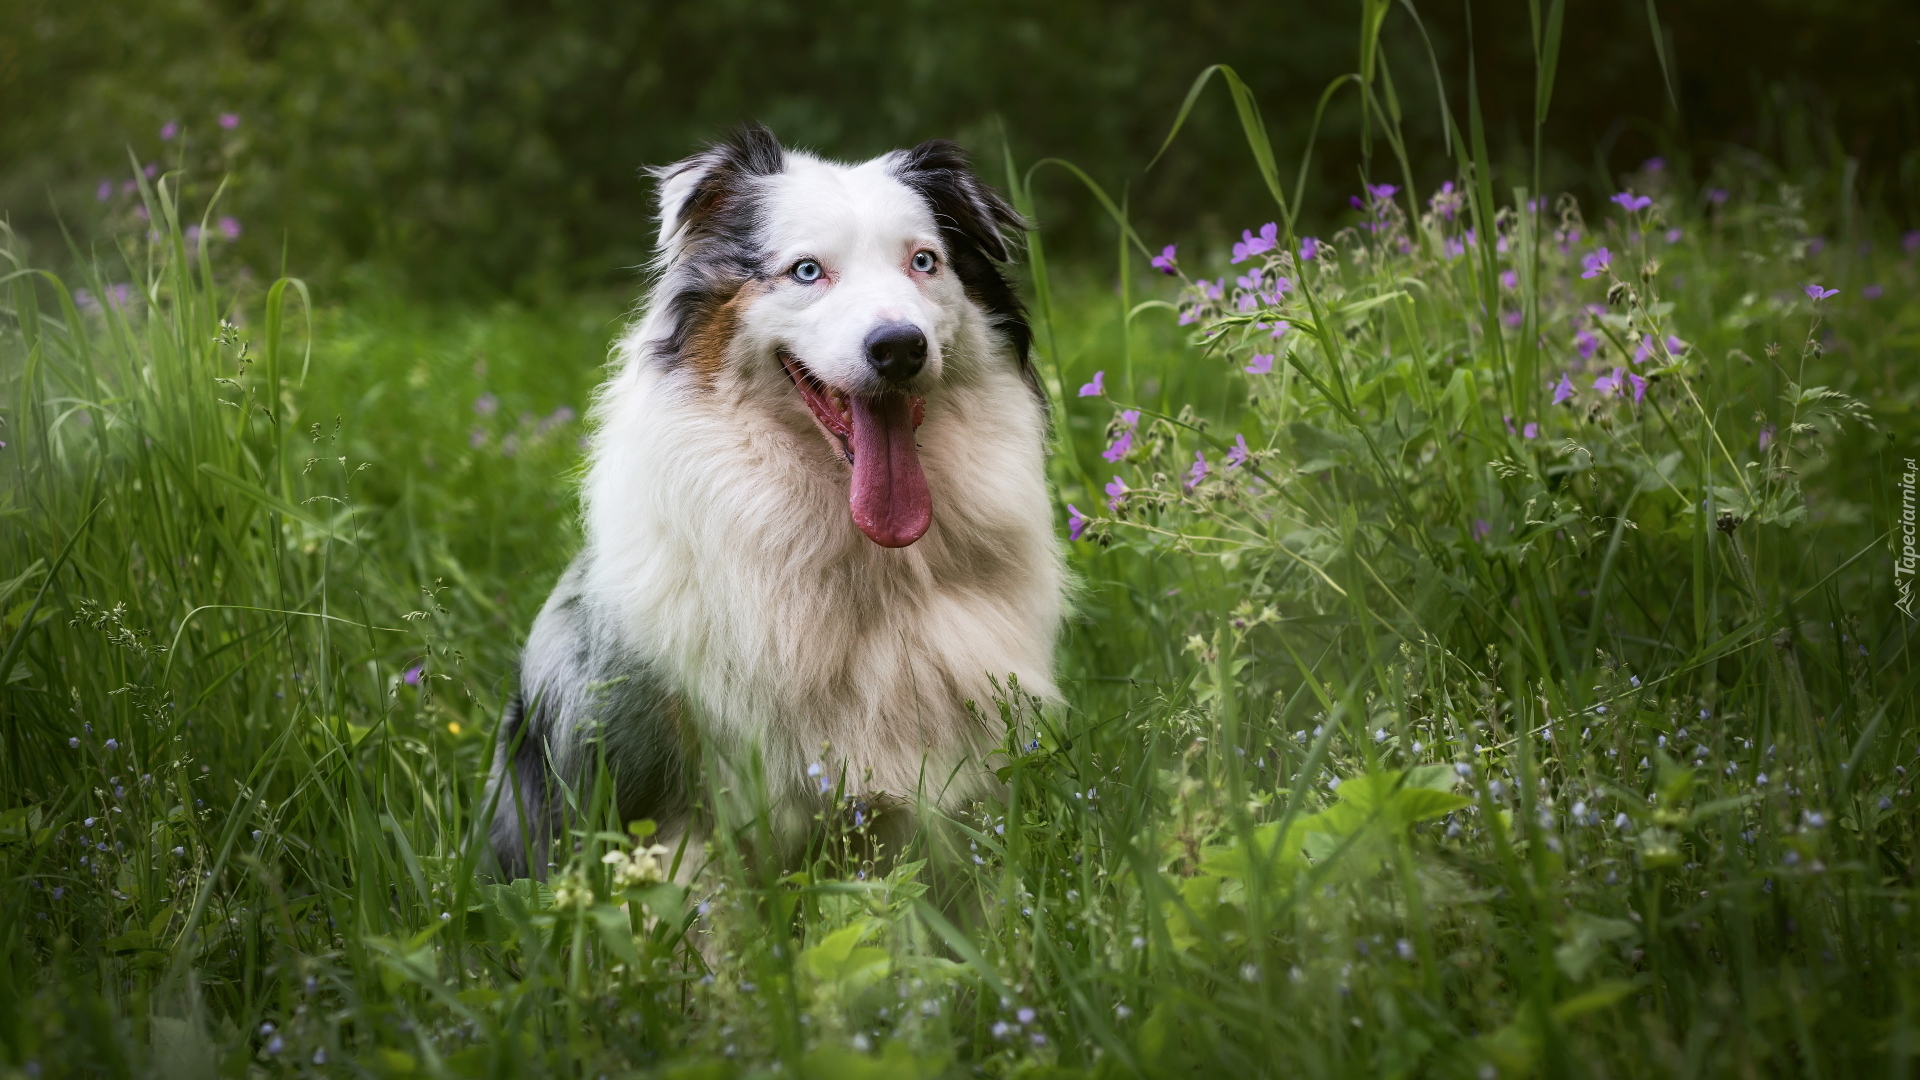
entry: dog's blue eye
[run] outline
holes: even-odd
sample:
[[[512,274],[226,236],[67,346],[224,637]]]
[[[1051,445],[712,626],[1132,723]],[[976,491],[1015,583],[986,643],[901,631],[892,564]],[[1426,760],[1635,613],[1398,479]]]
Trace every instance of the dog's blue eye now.
[[[932,251],[922,250],[914,254],[911,265],[914,270],[925,273],[929,273],[933,271],[936,265],[936,257]]]
[[[822,275],[822,268],[816,261],[808,259],[797,262],[789,273],[796,280],[803,283],[810,283],[819,279]]]

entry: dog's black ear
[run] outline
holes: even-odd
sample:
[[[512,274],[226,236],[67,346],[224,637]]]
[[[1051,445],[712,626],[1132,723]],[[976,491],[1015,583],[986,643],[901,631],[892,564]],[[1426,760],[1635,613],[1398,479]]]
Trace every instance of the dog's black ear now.
[[[902,153],[895,174],[928,201],[951,249],[957,239],[995,262],[1008,262],[1012,252],[1008,234],[1017,236],[1030,227],[1023,217],[996,191],[978,178],[964,149],[950,140],[932,139]]]
[[[659,259],[669,262],[693,238],[704,234],[725,233],[751,216],[744,212],[748,185],[752,178],[776,174],[785,169],[785,151],[770,130],[757,123],[749,123],[697,154],[675,164],[647,170],[658,184],[660,228],[657,244]]]
[[[948,140],[934,138],[899,154],[893,173],[927,203],[942,234],[950,262],[970,298],[982,306],[1014,346],[1023,369],[1030,373],[1029,354],[1031,335],[1024,308],[1000,266],[1012,258],[1013,241],[1031,226],[999,193],[978,178],[964,149]]]

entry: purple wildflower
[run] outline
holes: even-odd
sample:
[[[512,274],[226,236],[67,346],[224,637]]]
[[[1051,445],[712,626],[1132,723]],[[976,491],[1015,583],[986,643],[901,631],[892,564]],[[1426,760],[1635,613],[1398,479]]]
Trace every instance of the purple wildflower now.
[[[1236,285],[1243,290],[1258,290],[1263,282],[1263,272],[1261,268],[1256,267],[1251,269],[1249,273],[1236,279]]]
[[[1599,345],[1599,340],[1594,334],[1583,328],[1576,333],[1574,340],[1575,346],[1583,360],[1591,359]]]
[[[1911,230],[1904,233],[1902,239],[1902,247],[1904,251],[1910,254],[1920,250],[1920,230]]]
[[[217,225],[222,235],[229,240],[238,239],[242,234],[242,226],[236,218],[229,216],[223,216],[218,219]]]
[[[1101,456],[1109,462],[1117,462],[1123,458],[1129,453],[1132,446],[1134,434],[1130,429],[1120,433],[1108,448],[1103,451]]]
[[[1390,184],[1381,184],[1379,185],[1367,185],[1367,193],[1375,201],[1384,201],[1391,200],[1398,190],[1397,186]]]
[[[1610,373],[1604,374],[1596,378],[1593,384],[1593,389],[1603,395],[1610,396],[1620,392],[1623,385],[1623,375],[1625,370],[1617,365]]]
[[[1775,439],[1775,428],[1771,425],[1763,425],[1760,430],[1758,438],[1758,447],[1761,452],[1765,452]]]
[[[1882,286],[1876,283],[1862,287],[1861,294],[1863,298],[1869,300],[1877,300],[1882,296],[1884,291]]]
[[[1510,269],[1501,272],[1499,276],[1500,285],[1509,290],[1517,289],[1518,283],[1518,277],[1516,272]]]
[[[1836,289],[1823,289],[1818,284],[1810,283],[1805,286],[1803,291],[1814,301],[1820,301],[1836,295],[1840,291]]]
[[[113,196],[114,186],[111,180],[103,179],[99,183],[96,189],[96,200],[104,202]]]
[[[1634,364],[1644,363],[1653,357],[1653,346],[1654,338],[1650,335],[1644,335],[1639,340],[1633,359]]]
[[[1504,313],[1502,318],[1504,323],[1510,328],[1519,328],[1523,323],[1523,316],[1521,312],[1517,310],[1512,310]]]
[[[1105,492],[1109,497],[1110,510],[1118,511],[1121,507],[1129,490],[1123,479],[1115,475],[1105,487]]]
[[[1663,157],[1655,156],[1644,161],[1642,165],[1642,170],[1648,173],[1658,173],[1664,170],[1666,163]]]
[[[237,113],[229,112],[222,112],[218,118],[218,124],[222,129],[233,130],[239,126],[240,122],[240,117]]]
[[[1511,415],[1503,415],[1503,421],[1510,436],[1518,436],[1518,430]]]
[[[1140,415],[1140,410],[1136,409],[1127,409],[1122,411],[1117,415],[1122,424],[1129,428],[1136,428]]]
[[[158,173],[158,165],[154,163],[148,163],[143,167],[142,172],[147,179],[154,179]]]
[[[1075,505],[1070,503],[1066,505],[1069,513],[1068,523],[1070,540],[1077,541],[1081,538],[1090,520],[1079,511]]]
[[[1633,372],[1628,372],[1625,376],[1632,387],[1634,404],[1638,405],[1643,401],[1649,382],[1645,377]]]
[[[1290,324],[1284,320],[1279,320],[1272,324],[1271,331],[1271,337],[1278,339],[1290,330]]]
[[[1483,518],[1476,518],[1471,528],[1472,534],[1476,541],[1484,542],[1490,533],[1492,528],[1490,522]]]
[[[1358,195],[1353,195],[1349,197],[1350,205],[1355,209],[1364,209],[1365,205]]]
[[[1611,252],[1604,246],[1583,257],[1582,263],[1583,271],[1581,278],[1586,279],[1595,278],[1608,269],[1611,259]]]
[[[1683,234],[1682,230],[1676,227],[1668,230],[1665,235],[1665,239],[1667,243],[1672,244],[1678,243],[1682,238]]]
[[[1261,227],[1259,235],[1255,236],[1251,230],[1243,230],[1242,240],[1233,245],[1230,262],[1236,264],[1271,250],[1277,245],[1277,223],[1269,222]]]
[[[1104,370],[1098,370],[1091,381],[1079,388],[1078,397],[1085,397],[1102,396],[1104,392]]]
[[[1256,354],[1251,357],[1250,363],[1243,370],[1249,374],[1262,375],[1270,373],[1273,367],[1274,358],[1273,354]]]
[[[178,121],[170,121],[163,124],[159,131],[159,136],[162,141],[169,141],[173,139],[177,136],[179,129]]]
[[[484,393],[475,399],[472,408],[477,415],[484,416],[490,416],[496,413],[499,407],[499,399],[491,393]]]
[[[1210,471],[1203,452],[1196,451],[1195,462],[1189,471],[1188,476],[1185,482],[1185,487],[1190,490],[1195,487],[1205,479]]]
[[[1164,274],[1171,276],[1176,274],[1176,245],[1169,245],[1165,247],[1159,255],[1152,258],[1149,263]]]
[[[1715,206],[1720,206],[1725,204],[1730,198],[1730,194],[1727,190],[1720,188],[1710,188],[1707,192],[1707,197],[1710,203]]]
[[[1532,440],[1538,438],[1540,433],[1540,427],[1538,423],[1530,421],[1523,426],[1522,433],[1523,439]]]
[[[1248,459],[1250,449],[1243,434],[1237,434],[1232,447],[1227,451],[1226,456],[1227,468],[1232,469],[1237,467]]]
[[[1317,256],[1322,243],[1316,237],[1308,236],[1301,239],[1299,254],[1300,261],[1313,261]]]
[[[476,427],[470,430],[469,441],[470,448],[478,449],[485,445],[488,437],[486,431],[478,427]]]
[[[1645,196],[1636,196],[1629,190],[1618,193],[1609,200],[1632,213],[1649,208],[1652,204],[1652,198]]]
[[[1561,380],[1556,385],[1553,392],[1552,403],[1556,405],[1562,404],[1571,398],[1575,392],[1575,387],[1571,380],[1570,375],[1563,373]]]
[[[1817,256],[1823,252],[1827,242],[1823,236],[1814,236],[1809,239],[1807,243],[1807,253],[1810,257]]]
[[[403,681],[410,686],[417,686],[421,680],[424,665],[416,664],[406,669],[402,676]]]
[[[1677,356],[1686,350],[1687,347],[1685,342],[1673,335],[1669,335],[1665,339],[1664,344],[1669,354],[1673,356]]]
[[[1451,261],[1465,254],[1465,244],[1458,238],[1448,237],[1443,242],[1443,253],[1446,259]]]

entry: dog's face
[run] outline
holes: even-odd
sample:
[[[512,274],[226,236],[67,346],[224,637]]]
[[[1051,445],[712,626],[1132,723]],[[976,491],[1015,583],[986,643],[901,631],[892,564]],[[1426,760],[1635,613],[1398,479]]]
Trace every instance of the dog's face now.
[[[661,172],[661,287],[674,320],[661,359],[709,381],[722,374],[768,386],[790,410],[804,410],[848,475],[851,519],[870,540],[884,547],[910,546],[928,530],[933,509],[914,434],[959,355],[955,346],[966,324],[983,322],[1008,346],[973,361],[1009,363],[1031,382],[1025,314],[997,266],[1008,254],[1003,232],[1022,224],[1011,208],[972,174],[957,146],[938,141],[848,167],[782,149],[764,129],[749,128],[735,139]]]

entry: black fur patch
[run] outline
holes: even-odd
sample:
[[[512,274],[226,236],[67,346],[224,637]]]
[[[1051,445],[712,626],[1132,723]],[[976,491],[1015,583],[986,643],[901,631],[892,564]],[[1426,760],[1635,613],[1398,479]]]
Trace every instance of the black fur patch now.
[[[1039,386],[1030,361],[1032,333],[1024,306],[1000,267],[1013,257],[1007,234],[1022,234],[1029,225],[999,193],[978,179],[963,148],[949,140],[933,139],[902,153],[894,174],[929,205],[948,251],[948,258],[969,297],[987,311],[995,326],[1008,337],[1016,352],[1023,375],[1038,394]]]
[[[687,344],[701,325],[734,297],[742,285],[761,276],[764,256],[759,239],[759,200],[755,180],[785,171],[785,152],[768,128],[751,123],[692,158],[653,173],[663,183],[689,170],[697,170],[700,177],[681,206],[661,206],[662,220],[670,220],[681,241],[681,255],[669,272],[676,276],[665,302],[673,327],[660,351],[660,359],[672,368],[687,363]]]

